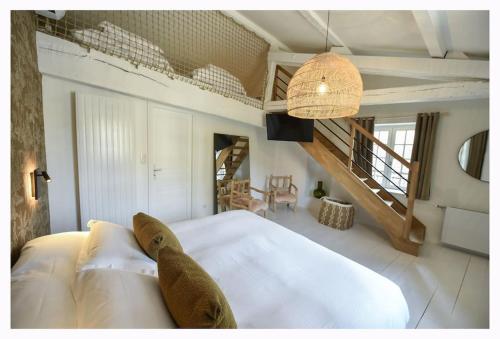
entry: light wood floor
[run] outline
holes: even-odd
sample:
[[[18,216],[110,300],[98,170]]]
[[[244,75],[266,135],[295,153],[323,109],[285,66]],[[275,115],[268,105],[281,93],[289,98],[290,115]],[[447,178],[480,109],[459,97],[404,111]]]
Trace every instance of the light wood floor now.
[[[356,224],[349,230],[341,231],[330,228],[318,223],[313,213],[305,209],[297,208],[296,213],[283,207],[275,214],[268,212],[268,218],[290,229],[387,277],[399,285],[407,301],[410,312],[409,328],[489,328],[489,259],[439,245],[425,244],[418,258],[395,250],[390,244],[384,232],[377,228]]]

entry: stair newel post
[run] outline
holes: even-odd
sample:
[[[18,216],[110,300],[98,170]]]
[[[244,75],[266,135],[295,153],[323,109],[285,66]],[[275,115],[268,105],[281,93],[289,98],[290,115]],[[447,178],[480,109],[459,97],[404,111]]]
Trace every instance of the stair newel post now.
[[[352,167],[354,142],[356,130],[356,128],[355,126],[351,124],[350,138],[349,145],[349,154],[348,168],[352,173]]]
[[[413,212],[415,199],[418,180],[419,163],[415,161],[411,162],[409,170],[408,196],[407,206],[405,220],[406,221],[404,231],[404,238],[407,239],[409,238],[413,217]]]

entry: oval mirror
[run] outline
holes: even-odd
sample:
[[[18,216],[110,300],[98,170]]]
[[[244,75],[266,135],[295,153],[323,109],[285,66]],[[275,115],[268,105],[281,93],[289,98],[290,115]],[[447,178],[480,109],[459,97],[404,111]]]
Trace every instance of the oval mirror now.
[[[489,131],[485,130],[474,135],[465,141],[460,148],[458,155],[458,159],[460,166],[466,173],[475,178],[489,183]]]

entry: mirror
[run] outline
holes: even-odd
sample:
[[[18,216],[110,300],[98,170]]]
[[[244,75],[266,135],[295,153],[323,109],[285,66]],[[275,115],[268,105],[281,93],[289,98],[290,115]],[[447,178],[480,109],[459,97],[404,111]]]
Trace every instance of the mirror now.
[[[482,181],[489,182],[489,130],[485,130],[472,136],[463,143],[459,151],[458,156],[460,167],[468,174],[473,177]]]
[[[231,180],[235,179],[238,180],[250,179],[250,166],[249,143],[249,138],[244,136],[238,136],[216,133],[214,136],[214,171],[215,175],[214,194],[214,214],[229,210],[229,200],[231,184]]]

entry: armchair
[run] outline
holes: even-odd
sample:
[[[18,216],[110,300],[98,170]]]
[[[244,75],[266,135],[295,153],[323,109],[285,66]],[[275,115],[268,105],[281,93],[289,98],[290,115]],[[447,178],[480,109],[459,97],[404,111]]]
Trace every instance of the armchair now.
[[[230,196],[229,203],[231,209],[244,209],[256,213],[263,210],[263,216],[266,217],[266,212],[268,208],[268,199],[269,193],[265,191],[261,190],[255,188],[250,186],[250,180],[233,180],[231,184]],[[252,197],[251,192],[252,191],[262,194],[262,199],[257,199]]]
[[[270,203],[272,206],[273,213],[276,211],[276,205],[286,203],[289,208],[292,203],[293,205],[293,211],[295,212],[298,201],[298,189],[292,182],[292,175],[288,176],[274,176],[271,174],[269,181]]]
[[[217,197],[218,209],[219,207],[222,213],[230,208],[229,200],[230,202],[230,194],[232,178],[228,180],[218,180],[216,181],[217,187]]]

